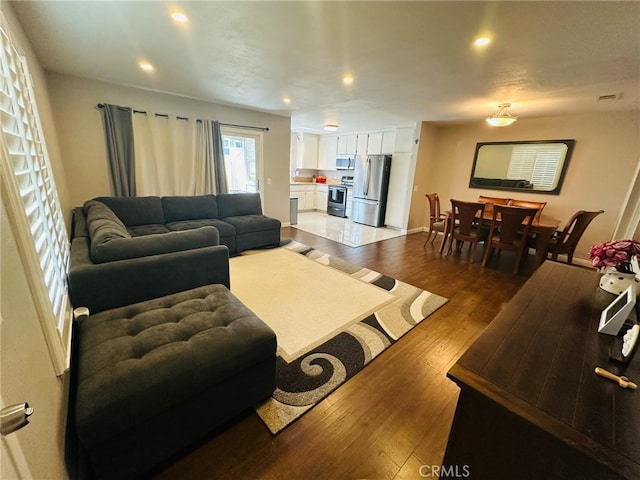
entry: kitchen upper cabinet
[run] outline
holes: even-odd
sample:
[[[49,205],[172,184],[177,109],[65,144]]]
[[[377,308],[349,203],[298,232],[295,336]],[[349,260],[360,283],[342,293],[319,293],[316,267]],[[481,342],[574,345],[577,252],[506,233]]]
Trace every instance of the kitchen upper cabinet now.
[[[319,138],[318,155],[318,170],[336,170],[336,160],[338,145],[338,136],[323,136]]]
[[[368,143],[369,134],[358,134],[357,137],[357,142],[356,153],[359,155],[364,155],[367,153]]]
[[[396,150],[395,151],[396,139],[396,131],[389,131],[387,132],[383,132],[382,137],[381,154],[393,154]]]
[[[374,132],[369,134],[367,153],[371,155],[380,154],[394,154],[396,135],[394,131],[389,131],[387,132]]]
[[[352,134],[350,135],[344,135],[338,136],[338,148],[337,155],[355,155],[357,150],[357,143],[358,139],[356,134]]]
[[[293,132],[291,138],[291,163],[292,169],[318,169],[318,158],[319,136],[311,134],[297,132]]]
[[[382,132],[375,132],[369,134],[367,150],[367,154],[374,155],[381,153],[382,147],[383,136]]]
[[[395,141],[395,153],[410,153],[413,151],[415,139],[414,140],[415,132],[415,127],[406,127],[404,128],[399,128],[396,130]]]

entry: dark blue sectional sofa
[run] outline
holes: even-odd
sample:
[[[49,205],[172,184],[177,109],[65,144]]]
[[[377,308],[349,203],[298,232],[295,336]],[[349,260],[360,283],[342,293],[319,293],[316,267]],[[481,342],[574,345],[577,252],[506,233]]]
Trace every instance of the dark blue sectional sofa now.
[[[280,245],[280,221],[262,214],[259,194],[229,194],[186,197],[95,198],[74,212],[69,283],[69,291],[74,308],[87,307],[90,314],[78,312],[74,326],[74,343],[70,392],[68,445],[76,444],[78,478],[121,479],[145,478],[151,471],[197,443],[244,410],[267,398],[275,389],[276,333],[230,292],[229,252]]]
[[[228,256],[249,249],[279,245],[281,222],[263,214],[259,194],[242,193],[194,196],[170,197],[97,197],[74,210],[69,281],[70,298],[74,307],[87,307],[93,313],[205,285],[218,283],[230,287]]]

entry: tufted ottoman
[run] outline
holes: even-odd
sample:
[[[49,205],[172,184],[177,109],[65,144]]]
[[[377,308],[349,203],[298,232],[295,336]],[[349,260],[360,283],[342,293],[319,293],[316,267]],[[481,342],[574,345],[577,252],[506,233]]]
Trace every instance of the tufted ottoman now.
[[[132,305],[102,312],[79,321],[77,328],[77,360],[78,364],[75,415],[77,434],[83,448],[88,451],[93,468],[99,478],[130,478],[138,476],[205,436],[222,423],[267,397],[273,392],[276,354],[275,333],[222,285],[209,285],[203,287]]]

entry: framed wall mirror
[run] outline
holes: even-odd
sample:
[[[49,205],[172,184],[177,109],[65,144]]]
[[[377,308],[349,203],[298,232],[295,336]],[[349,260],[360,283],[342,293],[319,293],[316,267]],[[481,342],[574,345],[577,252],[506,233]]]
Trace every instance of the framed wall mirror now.
[[[575,140],[545,140],[541,141],[485,142],[477,142],[470,180],[469,187],[496,190],[525,191],[529,193],[559,194],[569,161],[575,144]]]

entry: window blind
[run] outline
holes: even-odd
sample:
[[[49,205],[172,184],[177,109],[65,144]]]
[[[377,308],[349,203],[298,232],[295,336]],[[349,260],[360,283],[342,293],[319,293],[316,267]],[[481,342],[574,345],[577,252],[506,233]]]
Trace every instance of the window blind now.
[[[507,179],[528,179],[534,185],[534,189],[553,189],[557,185],[559,178],[558,178],[567,150],[567,146],[563,144],[549,146],[527,145],[519,145],[513,147],[507,174]]]
[[[66,279],[69,256],[69,244],[35,101],[26,59],[17,49],[10,35],[3,16],[0,25],[0,66],[2,73],[0,81],[0,127],[2,138],[2,177],[8,201],[7,210],[18,239],[18,246],[27,274],[43,329],[56,371],[59,375],[67,368],[71,318]]]

